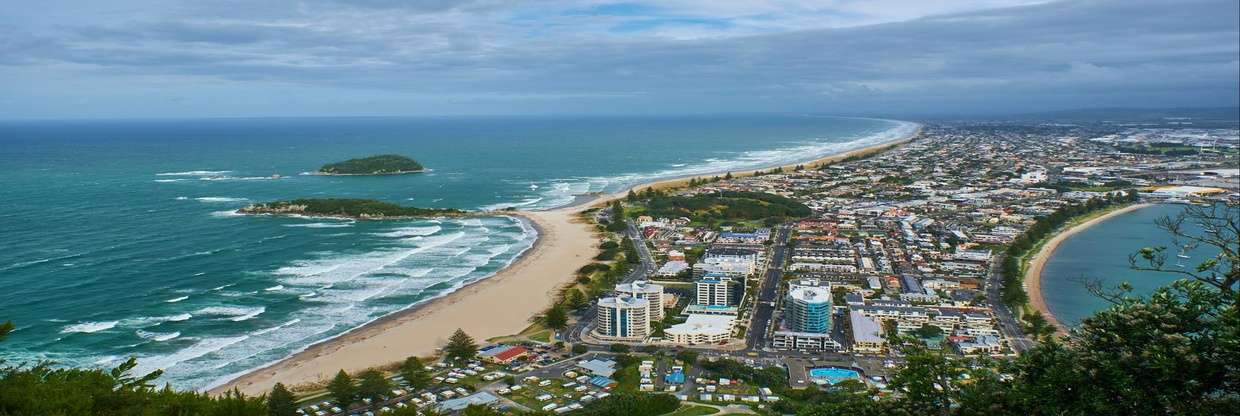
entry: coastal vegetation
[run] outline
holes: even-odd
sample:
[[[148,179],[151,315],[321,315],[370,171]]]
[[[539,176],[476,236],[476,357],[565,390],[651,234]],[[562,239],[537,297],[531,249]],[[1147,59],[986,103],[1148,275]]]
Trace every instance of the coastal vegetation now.
[[[641,210],[635,210],[628,215],[646,215],[669,218],[685,217],[696,223],[717,224],[745,221],[758,221],[772,219],[778,222],[790,218],[802,218],[812,214],[812,210],[803,204],[792,199],[773,194],[754,192],[726,191],[686,196],[667,195],[657,191],[649,191],[641,196],[646,199]]]
[[[446,359],[453,362],[458,363],[466,361],[477,355],[478,347],[475,341],[461,329],[457,329],[451,337],[443,349]]]
[[[348,160],[324,165],[318,170],[318,174],[329,175],[387,175],[420,172],[424,170],[423,166],[414,160],[404,156],[392,154],[386,154]]]
[[[428,208],[408,207],[387,202],[369,199],[348,199],[326,198],[324,199],[297,199],[253,204],[239,209],[237,213],[255,215],[292,215],[360,219],[401,219],[438,216],[459,216],[468,213],[462,210],[449,208]]]
[[[1025,232],[1017,236],[1008,246],[1000,266],[1003,282],[1001,301],[1014,311],[1023,311],[1028,301],[1028,296],[1022,284],[1025,268],[1024,259],[1045,241],[1065,225],[1075,221],[1082,217],[1136,202],[1139,197],[1134,190],[1091,199],[1083,203],[1066,205],[1047,215],[1037,219]],[[1054,330],[1047,326],[1045,318],[1036,312],[1024,315],[1034,334],[1043,333]]]

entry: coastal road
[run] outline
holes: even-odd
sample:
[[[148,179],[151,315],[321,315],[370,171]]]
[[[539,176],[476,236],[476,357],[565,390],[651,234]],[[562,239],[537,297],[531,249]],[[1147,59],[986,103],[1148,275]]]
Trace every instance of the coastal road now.
[[[766,268],[755,299],[754,311],[746,338],[746,349],[751,351],[763,349],[768,344],[767,337],[775,307],[774,305],[781,281],[782,271],[786,256],[787,244],[790,234],[790,226],[784,225],[778,228],[772,248],[772,255],[766,264]]]
[[[639,255],[640,264],[636,266],[622,279],[620,283],[630,283],[637,280],[647,279],[657,270],[655,261],[640,232],[632,222],[629,221],[624,233],[633,243]],[[579,343],[583,342],[582,338],[594,321],[596,314],[596,308],[591,306],[579,317],[576,323],[568,328],[564,333],[565,341],[573,343]]]
[[[1026,337],[1021,326],[1009,309],[1002,301],[1001,295],[1003,285],[1000,267],[1003,257],[1000,255],[991,257],[991,266],[986,281],[986,297],[991,309],[995,312],[996,318],[999,322],[999,328],[1015,352],[1021,353],[1033,347],[1034,342]]]
[[[656,264],[640,232],[633,223],[628,221],[625,234],[630,238],[639,254],[641,262],[640,267],[635,267],[624,280],[625,283],[647,278],[656,271]]]

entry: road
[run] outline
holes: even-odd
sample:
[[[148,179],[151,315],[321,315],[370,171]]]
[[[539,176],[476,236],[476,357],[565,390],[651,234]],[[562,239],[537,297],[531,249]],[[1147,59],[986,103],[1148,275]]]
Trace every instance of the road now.
[[[630,238],[639,254],[640,264],[632,269],[621,281],[621,283],[630,283],[637,280],[646,279],[657,270],[657,266],[652,255],[641,234],[634,224],[630,220],[624,233],[626,237]],[[596,309],[592,306],[581,314],[575,323],[565,330],[565,341],[573,343],[581,343],[583,335],[588,331],[596,316]]]
[[[1021,326],[1009,309],[1002,301],[1001,295],[1003,284],[1000,268],[1003,257],[999,255],[991,258],[991,266],[986,281],[986,298],[999,323],[999,327],[1005,338],[1009,340],[1011,346],[1015,352],[1021,353],[1033,347],[1034,342],[1026,337]]]
[[[782,270],[785,260],[787,245],[790,235],[790,226],[784,225],[777,229],[770,259],[766,264],[766,268],[755,298],[754,310],[746,338],[747,351],[763,350],[768,344],[767,338],[775,308],[775,303],[781,281]]]
[[[645,243],[642,235],[633,223],[629,221],[625,232],[626,236],[630,238],[639,254],[641,262],[640,267],[636,267],[624,278],[624,283],[628,283],[636,280],[647,278],[657,270],[657,266],[649,249]]]

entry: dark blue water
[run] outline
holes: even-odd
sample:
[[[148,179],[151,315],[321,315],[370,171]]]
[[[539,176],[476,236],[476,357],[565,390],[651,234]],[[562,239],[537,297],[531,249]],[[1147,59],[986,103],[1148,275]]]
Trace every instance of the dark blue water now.
[[[512,206],[533,209],[560,206],[587,192],[611,191],[656,178],[751,168],[809,159],[897,137],[911,130],[911,124],[877,120],[792,116],[739,117],[547,119],[520,118],[386,119],[299,119],[0,123],[0,284],[0,319],[12,319],[19,328],[2,347],[7,358],[49,359],[76,366],[107,366],[137,355],[143,370],[165,368],[165,380],[181,388],[198,388],[286,356],[310,344],[485,277],[511,262],[534,242],[534,231],[509,217],[378,222],[236,216],[231,212],[249,202],[302,197],[360,197],[428,207],[493,208]],[[428,173],[382,177],[330,177],[301,175],[325,163],[379,153],[398,153],[413,157],[432,170]]]

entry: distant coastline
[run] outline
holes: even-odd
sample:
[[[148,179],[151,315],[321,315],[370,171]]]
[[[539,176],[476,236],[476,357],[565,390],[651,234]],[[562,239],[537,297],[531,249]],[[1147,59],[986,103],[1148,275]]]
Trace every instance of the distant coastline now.
[[[542,311],[561,287],[572,281],[575,270],[591,261],[596,251],[597,236],[593,227],[578,218],[581,211],[624,197],[628,191],[647,188],[666,189],[685,187],[690,180],[722,175],[727,172],[712,172],[681,177],[651,180],[610,194],[596,193],[578,195],[572,203],[547,210],[527,211],[498,210],[489,212],[498,216],[513,216],[522,218],[536,230],[537,236],[533,245],[510,264],[490,276],[483,277],[447,294],[420,302],[310,346],[285,358],[207,386],[208,393],[221,394],[235,388],[247,394],[264,394],[278,381],[290,386],[310,386],[322,383],[341,369],[352,372],[391,364],[412,355],[427,356],[434,354],[454,329],[461,328],[479,340],[520,332],[529,324],[528,320]],[[920,137],[921,124],[913,124],[917,127],[906,134],[839,153],[822,156],[804,161],[731,172],[734,177],[782,167],[787,171],[798,165],[814,168],[852,157],[861,157],[886,151]],[[492,313],[501,306],[505,313]]]
[[[1059,334],[1066,334],[1068,328],[1051,312],[1042,293],[1041,286],[1042,273],[1048,261],[1062,243],[1073,236],[1094,226],[1119,216],[1152,206],[1152,203],[1140,203],[1113,210],[1067,229],[1051,237],[1029,261],[1023,281],[1028,295],[1030,305],[1044,316],[1049,324],[1053,325]]]
[[[308,198],[256,203],[237,209],[236,214],[249,215],[291,216],[318,218],[360,220],[404,220],[437,217],[458,217],[476,215],[467,211],[449,208],[425,208],[411,207],[370,199],[326,198]]]
[[[920,123],[900,122],[916,125],[914,129],[907,134],[895,137],[889,140],[870,144],[859,148],[831,154],[799,162],[768,166],[739,171],[721,171],[659,179],[634,185],[613,193],[596,193],[585,195],[580,195],[571,203],[558,209],[580,206],[593,207],[600,206],[617,199],[624,198],[628,192],[646,189],[667,190],[688,187],[690,180],[697,180],[708,179],[730,173],[735,177],[752,176],[757,173],[774,169],[781,169],[785,171],[790,171],[798,166],[803,166],[808,169],[818,168],[853,157],[863,157],[883,152],[912,141],[921,135],[923,127]]]

